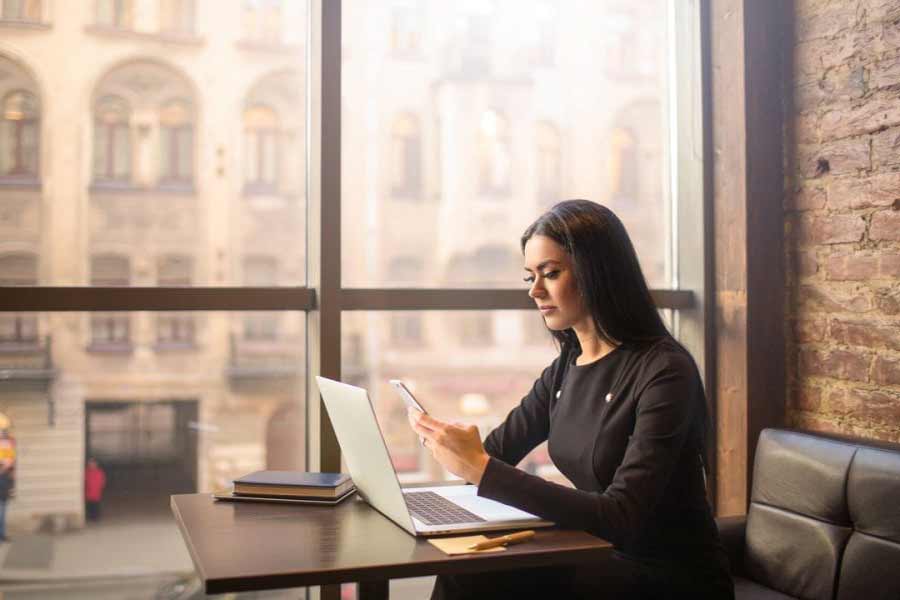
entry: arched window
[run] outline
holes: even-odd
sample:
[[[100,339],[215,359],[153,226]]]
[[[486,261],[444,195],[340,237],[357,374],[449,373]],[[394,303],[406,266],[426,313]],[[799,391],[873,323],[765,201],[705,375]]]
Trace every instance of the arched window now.
[[[244,284],[249,287],[272,287],[278,284],[278,262],[274,257],[262,256],[251,256],[244,259]],[[245,340],[260,341],[271,341],[277,339],[279,331],[279,312],[262,312],[254,311],[246,314],[244,318],[244,328],[243,335]]]
[[[41,0],[3,0],[0,6],[0,17],[2,20],[27,22],[40,22],[42,19],[42,4]]]
[[[194,344],[195,334],[194,315],[190,312],[161,312],[156,315],[157,347],[161,349],[179,347],[189,347]],[[190,256],[176,255],[169,255],[159,258],[157,265],[157,284],[161,287],[186,287],[192,284],[193,261]]]
[[[96,103],[94,121],[94,178],[99,181],[131,181],[132,159],[130,121],[131,112],[127,103],[120,98],[113,96],[105,96]]]
[[[544,122],[539,122],[537,128],[537,157],[536,155],[539,206],[548,207],[560,200],[561,172],[561,141],[558,129],[550,123]]]
[[[114,254],[100,254],[92,257],[91,262],[91,284],[94,286],[113,287],[126,286],[130,285],[130,261],[128,257]]]
[[[509,194],[510,188],[511,154],[509,124],[507,119],[501,114],[494,110],[487,110],[482,116],[479,128],[478,156],[479,160],[479,182],[481,192],[489,194]]]
[[[193,261],[190,256],[178,255],[168,255],[158,259],[157,274],[158,285],[161,287],[183,287],[190,286],[192,282]]]
[[[610,139],[609,175],[610,181],[611,198],[613,202],[624,203],[629,203],[637,202],[639,198],[638,155],[638,145],[634,135],[629,128],[617,127],[612,132]]]
[[[162,183],[191,183],[193,175],[193,122],[190,104],[184,100],[173,100],[164,105],[160,113],[160,169]]]
[[[421,200],[421,130],[418,118],[408,114],[404,114],[395,119],[391,128],[391,189],[393,197]]]
[[[421,344],[423,340],[422,314],[414,311],[406,312],[393,312],[390,317],[390,339],[395,344],[404,346]],[[422,259],[414,256],[395,257],[390,263],[388,269],[388,276],[389,284],[400,287],[409,287],[421,284],[424,274],[424,265]]]
[[[101,351],[127,351],[131,350],[130,325],[130,313],[122,312],[92,312],[90,317],[91,329],[91,349]],[[129,257],[112,254],[94,255],[91,260],[91,285],[96,286],[129,286],[131,277]]]
[[[279,146],[280,132],[278,116],[274,110],[264,105],[254,105],[246,110],[244,114],[245,144],[245,178],[246,190],[252,192],[273,192],[277,190],[279,175]]]
[[[0,177],[21,177],[36,178],[38,174],[39,156],[39,107],[35,95],[23,90],[9,92],[2,100],[0,119]]]
[[[421,19],[418,8],[413,5],[401,5],[391,8],[390,40],[391,50],[394,55],[400,57],[416,55],[420,50],[420,39]]]
[[[160,31],[168,33],[187,35],[194,33],[195,10],[195,0],[161,0],[160,7]]]
[[[537,34],[537,41],[535,57],[537,64],[547,67],[553,66],[555,62],[556,43],[558,32],[558,14],[559,8],[557,4],[548,0],[540,0],[535,7]]]
[[[37,315],[33,313],[0,313],[0,346],[6,345],[10,346],[33,345],[38,341]],[[15,253],[0,256],[0,286],[32,286],[37,284],[37,256],[32,253]]]
[[[97,0],[97,11],[96,16],[98,25],[120,29],[131,29],[133,25],[132,21],[133,17],[133,4],[132,0]]]
[[[278,44],[282,42],[283,28],[283,17],[284,11],[283,0],[244,0],[244,29],[245,35],[248,40]]]
[[[505,246],[492,244],[477,248],[471,259],[473,281],[482,286],[508,286],[515,283],[515,278],[521,270],[521,263],[514,251]]]

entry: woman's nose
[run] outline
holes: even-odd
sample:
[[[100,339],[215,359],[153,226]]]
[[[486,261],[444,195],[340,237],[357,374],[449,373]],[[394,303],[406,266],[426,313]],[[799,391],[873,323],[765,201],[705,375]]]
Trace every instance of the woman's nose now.
[[[545,290],[536,282],[532,284],[529,290],[529,296],[533,299],[539,297],[543,295]]]

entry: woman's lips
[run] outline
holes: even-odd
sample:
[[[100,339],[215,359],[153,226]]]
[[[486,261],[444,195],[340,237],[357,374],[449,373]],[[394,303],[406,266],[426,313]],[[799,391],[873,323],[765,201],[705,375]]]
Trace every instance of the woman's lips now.
[[[556,310],[556,306],[545,306],[543,307],[539,307],[539,311],[540,310],[542,314],[546,314],[555,310]]]

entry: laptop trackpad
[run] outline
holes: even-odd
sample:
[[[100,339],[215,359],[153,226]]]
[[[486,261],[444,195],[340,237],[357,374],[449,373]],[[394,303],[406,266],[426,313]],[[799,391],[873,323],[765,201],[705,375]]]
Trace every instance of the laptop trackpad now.
[[[472,485],[451,486],[430,488],[429,489],[451,500],[461,507],[489,521],[498,521],[532,519],[538,519],[535,515],[501,503],[493,500],[477,496],[477,487]]]

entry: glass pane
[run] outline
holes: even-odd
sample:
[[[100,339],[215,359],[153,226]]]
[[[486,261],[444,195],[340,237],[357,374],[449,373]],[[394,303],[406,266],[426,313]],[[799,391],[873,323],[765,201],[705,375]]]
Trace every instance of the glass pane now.
[[[537,311],[392,311],[345,313],[342,320],[342,380],[368,389],[397,474],[402,482],[436,481],[450,477],[419,444],[417,437],[408,426],[404,404],[388,384],[389,379],[402,379],[427,410],[442,419],[478,425],[483,437],[500,423],[530,390],[534,382],[558,354],[550,335]],[[561,483],[565,481],[552,464],[544,443],[533,450],[519,467]]]
[[[300,312],[278,312],[278,334],[267,340],[244,340],[240,332],[250,313],[227,312],[155,313],[75,313],[0,313],[0,412],[12,422],[10,431],[16,442],[15,495],[6,506],[7,564],[20,563],[28,583],[22,599],[204,598],[183,540],[171,515],[169,495],[226,489],[234,478],[259,469],[305,469],[305,315]],[[87,464],[93,457],[106,478],[99,501],[94,505],[84,490],[100,478]],[[96,344],[97,328],[114,341],[123,339],[118,323],[129,323],[127,344]],[[303,598],[303,591],[291,590],[264,595],[238,594],[237,598]],[[63,577],[71,581],[63,587],[56,583]]]
[[[172,170],[173,154],[175,150],[174,144],[175,130],[169,127],[162,127],[160,131],[160,136],[159,153],[160,151],[159,163],[161,171],[161,175],[163,179],[172,179],[176,177],[176,173]]]
[[[38,124],[34,121],[28,121],[22,125],[21,158],[22,164],[20,165],[24,173],[35,176],[38,172],[38,133],[39,129]]]
[[[181,128],[178,133],[178,154],[177,175],[179,179],[190,181],[193,175],[193,128]]]
[[[264,254],[280,261],[275,287],[306,285],[306,55],[307,1],[259,2],[86,0],[52,3],[54,23],[88,24],[79,36],[68,35],[64,27],[48,28],[38,35],[4,36],[9,45],[0,57],[0,103],[0,178],[53,174],[52,185],[8,187],[0,196],[0,237],[10,248],[39,254],[41,285],[92,286],[90,258],[99,253],[122,252],[132,264],[129,286],[160,286],[156,266],[161,255],[178,254],[190,257],[194,266],[188,286],[245,286],[242,265],[248,254]],[[261,13],[262,21],[280,30],[281,47],[247,44],[241,20],[244,11]],[[250,146],[244,114],[252,107],[265,107],[272,118],[260,122],[261,147]],[[66,84],[56,96],[41,93],[40,76],[58,71],[60,56],[66,56]],[[195,13],[197,40],[172,35],[167,23],[189,25]],[[97,23],[134,29],[134,37],[115,35]],[[96,56],[126,56],[97,70]],[[266,184],[259,190],[245,185],[249,180]],[[46,148],[63,148],[63,152],[45,152]],[[87,129],[72,126],[86,121]]]
[[[15,134],[16,128],[16,122],[4,119],[0,119],[0,176],[13,174],[16,164],[15,160],[16,144]]]
[[[651,287],[670,287],[668,168],[667,2],[552,2],[548,0],[499,0],[495,2],[376,2],[348,0],[343,3],[343,88],[347,99],[342,109],[343,284],[348,287],[394,286],[389,265],[398,255],[412,253],[423,259],[426,273],[417,287],[516,287],[522,270],[518,240],[525,227],[552,204],[566,198],[587,198],[608,206],[621,217],[632,237]],[[486,247],[505,253],[501,266],[481,267],[475,256]],[[405,138],[395,124],[405,119],[420,124],[413,137]]]
[[[113,155],[113,171],[111,175],[113,179],[124,180],[128,179],[131,171],[131,164],[132,158],[131,153],[130,132],[127,126],[123,125],[117,125],[113,127],[112,153]]]

